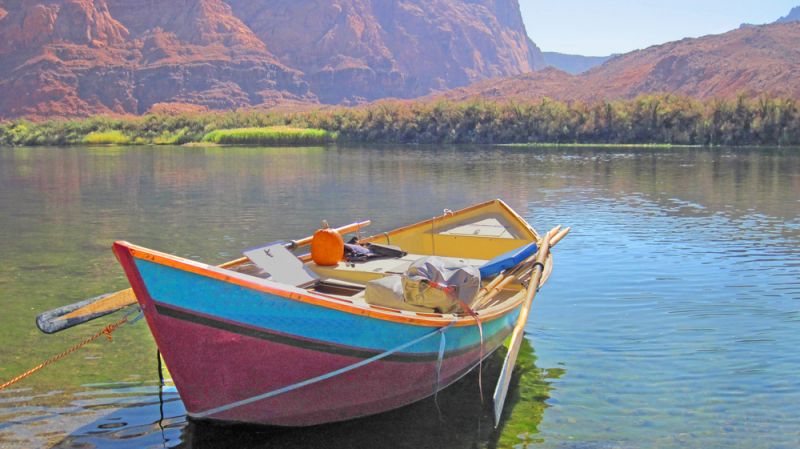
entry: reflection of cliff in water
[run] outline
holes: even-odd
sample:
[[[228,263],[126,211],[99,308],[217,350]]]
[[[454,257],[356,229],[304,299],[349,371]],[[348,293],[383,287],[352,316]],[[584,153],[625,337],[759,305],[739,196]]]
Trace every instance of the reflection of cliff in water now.
[[[535,441],[551,388],[549,380],[563,375],[563,369],[542,369],[537,367],[535,354],[529,342],[524,340],[512,380],[503,420],[498,431],[493,428],[491,397],[505,352],[501,350],[488,359],[483,368],[485,404],[481,404],[478,386],[478,371],[474,370],[462,380],[440,392],[436,400],[431,398],[388,413],[351,421],[307,428],[290,429],[237,425],[225,425],[176,419],[178,402],[173,398],[165,404],[143,403],[119,410],[80,429],[59,443],[54,448],[125,448],[162,447],[230,449],[263,448],[305,448],[314,447],[337,448],[484,448],[511,447],[520,443]],[[161,421],[162,411],[167,418]]]

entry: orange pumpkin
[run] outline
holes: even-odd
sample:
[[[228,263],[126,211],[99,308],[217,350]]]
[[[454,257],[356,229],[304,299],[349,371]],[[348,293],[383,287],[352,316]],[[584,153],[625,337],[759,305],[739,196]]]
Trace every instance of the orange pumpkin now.
[[[317,265],[324,266],[333,266],[338,264],[344,258],[344,242],[342,237],[336,230],[329,227],[327,221],[322,221],[322,228],[316,231],[313,236],[311,246],[311,253],[312,259]]]

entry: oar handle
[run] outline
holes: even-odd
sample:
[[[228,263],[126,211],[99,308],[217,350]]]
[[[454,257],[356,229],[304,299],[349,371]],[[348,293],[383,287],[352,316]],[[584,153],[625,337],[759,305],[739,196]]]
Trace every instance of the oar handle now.
[[[37,316],[36,321],[37,327],[43,332],[49,334],[58,332],[112,313],[136,303],[136,298],[131,288],[116,292],[105,294],[72,304],[60,307],[43,313]],[[370,219],[346,225],[335,229],[340,234],[354,233],[371,224]],[[286,243],[287,248],[293,249],[309,245],[313,239],[313,235],[299,240]],[[220,268],[230,268],[249,261],[248,257],[243,257],[219,265]]]
[[[92,312],[73,315],[76,311],[94,304],[115,295],[117,293],[111,293],[102,295],[54,309],[39,314],[36,318],[37,327],[43,332],[49,334],[55,333],[59,331],[110,314],[120,309],[118,308],[91,313]]]

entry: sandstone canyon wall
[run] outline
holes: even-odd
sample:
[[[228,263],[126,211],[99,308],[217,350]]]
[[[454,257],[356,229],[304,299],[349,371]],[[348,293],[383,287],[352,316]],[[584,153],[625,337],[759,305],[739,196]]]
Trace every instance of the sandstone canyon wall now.
[[[45,0],[0,0],[0,117],[82,116],[99,113],[140,114],[160,103],[194,105],[213,110],[292,103],[354,103],[388,97],[410,98],[488,78],[525,73],[542,63],[541,53],[527,36],[517,0]]]

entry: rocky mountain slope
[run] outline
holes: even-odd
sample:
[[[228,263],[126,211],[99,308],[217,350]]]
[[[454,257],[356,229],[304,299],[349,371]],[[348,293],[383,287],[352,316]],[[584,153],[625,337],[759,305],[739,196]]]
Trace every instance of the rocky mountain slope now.
[[[459,100],[475,97],[502,99],[533,100],[547,96],[558,99],[592,101],[607,99],[632,98],[644,93],[669,92],[705,99],[716,97],[733,97],[740,94],[755,95],[766,93],[800,98],[800,25],[800,21],[743,28],[726,33],[668,43],[614,57],[602,65],[576,77],[554,69],[475,84],[464,89],[456,89],[438,97]]]
[[[280,63],[221,0],[178,0],[173,2],[140,0],[64,0],[36,1],[3,1],[2,6],[7,13],[0,23],[0,116],[67,116],[100,113],[141,113],[158,103],[183,103],[218,109],[278,102],[285,99],[300,101],[314,99],[300,73]]]
[[[303,71],[313,89],[324,103],[350,102],[388,97],[412,98],[428,93],[432,90],[463,86],[482,79],[524,73],[542,65],[541,53],[527,36],[517,0],[474,0],[470,1],[436,0],[269,0],[255,2],[251,0],[228,0],[235,12],[271,49],[283,63]]]
[[[0,0],[0,118],[20,116],[80,116],[98,113],[139,114],[157,106],[225,109],[293,103],[350,103],[386,97],[409,98],[495,76],[506,76],[527,72],[542,62],[541,53],[526,35],[517,0],[217,0]]]

